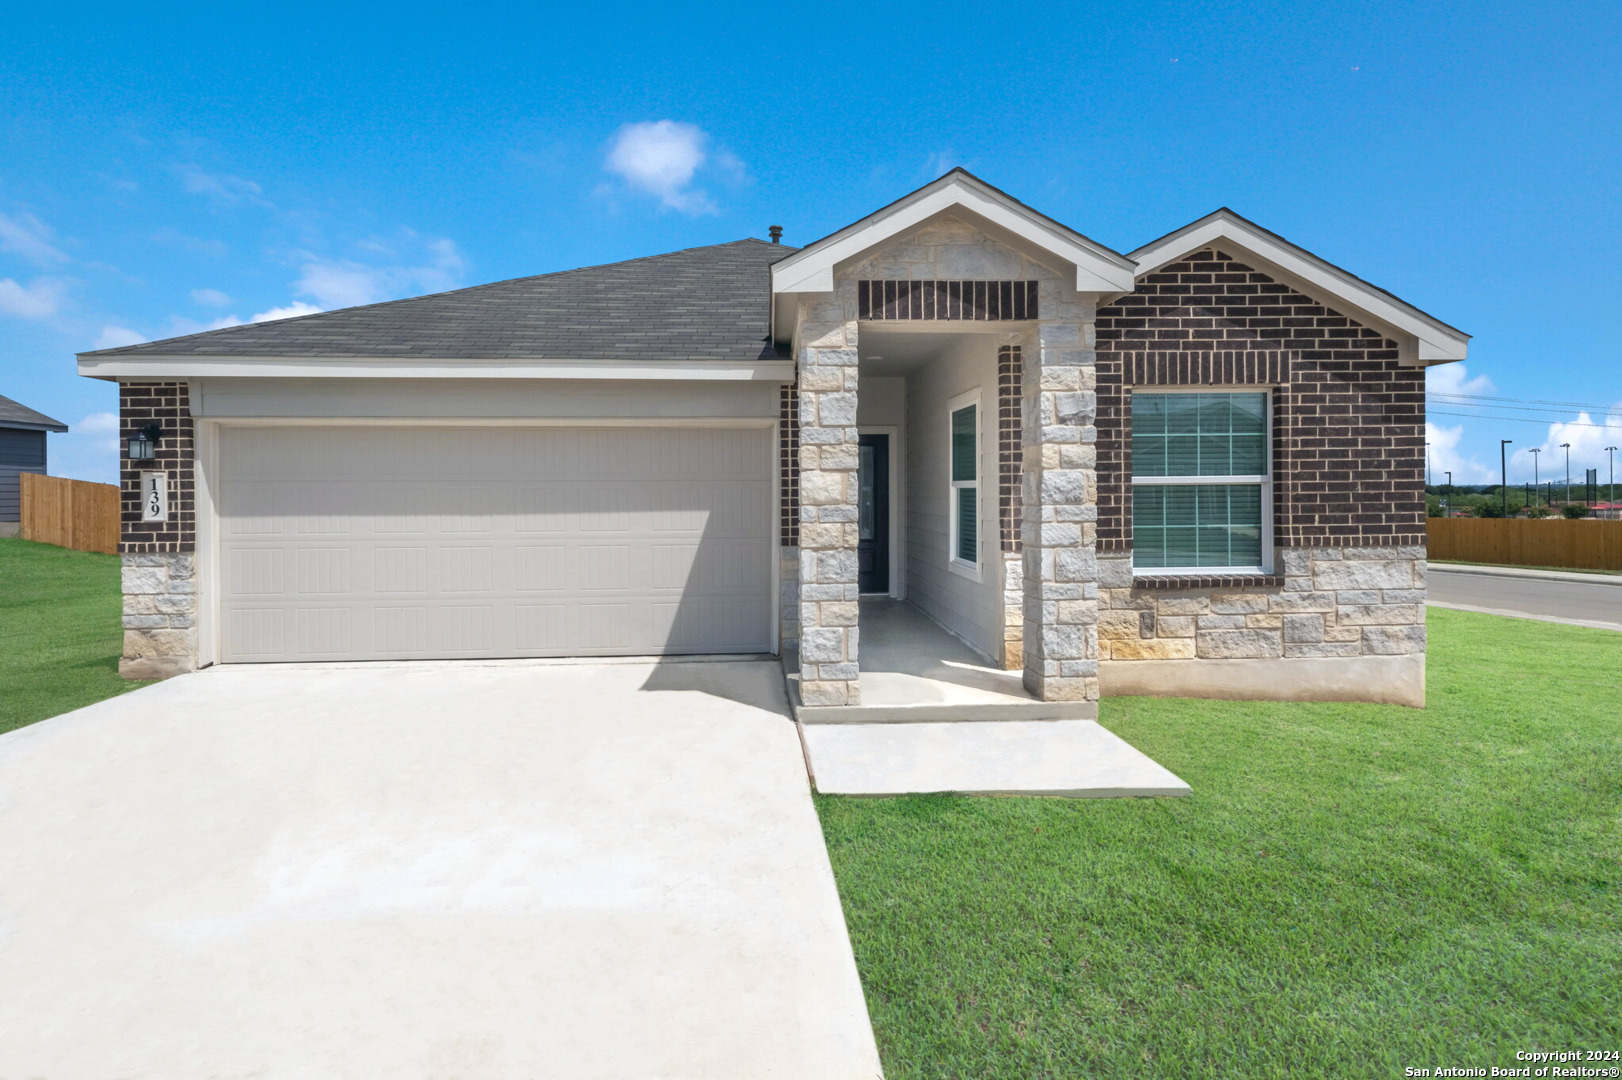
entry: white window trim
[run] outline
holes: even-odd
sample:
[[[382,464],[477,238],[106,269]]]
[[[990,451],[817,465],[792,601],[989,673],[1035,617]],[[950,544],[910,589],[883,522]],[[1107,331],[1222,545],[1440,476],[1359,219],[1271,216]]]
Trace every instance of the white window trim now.
[[[1267,472],[1255,475],[1130,477],[1131,487],[1159,485],[1260,485],[1261,560],[1259,565],[1236,566],[1164,567],[1143,567],[1133,566],[1133,577],[1271,575],[1274,565],[1272,388],[1257,386],[1205,386],[1201,387],[1145,387],[1142,393],[1155,395],[1233,393],[1261,393],[1264,397],[1264,443]],[[1128,443],[1132,439],[1128,409]]]
[[[981,388],[975,388],[948,401],[946,421],[948,549],[948,570],[976,582],[983,582],[984,572],[985,516],[983,452],[984,410],[981,400]],[[971,405],[975,408],[975,478],[972,482],[952,480],[952,418],[955,413]],[[957,490],[972,486],[976,492],[976,561],[971,562],[958,558],[958,535]]]

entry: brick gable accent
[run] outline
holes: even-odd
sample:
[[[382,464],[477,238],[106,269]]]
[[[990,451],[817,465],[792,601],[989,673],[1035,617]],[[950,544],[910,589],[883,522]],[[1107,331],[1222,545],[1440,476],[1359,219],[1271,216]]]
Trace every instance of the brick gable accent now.
[[[189,405],[189,385],[184,382],[133,382],[120,384],[121,459],[120,464],[121,511],[121,554],[170,554],[196,551],[194,424]],[[156,470],[167,471],[171,478],[168,521],[148,523],[141,521],[140,472]],[[126,456],[129,436],[155,421],[164,430],[152,461],[131,461]]]
[[[1222,253],[1207,249],[1144,278],[1135,292],[1099,309],[1097,321],[1099,551],[1131,550],[1130,394],[1134,386],[1273,386],[1274,528],[1278,548],[1424,544],[1424,368],[1399,366],[1397,343]]]

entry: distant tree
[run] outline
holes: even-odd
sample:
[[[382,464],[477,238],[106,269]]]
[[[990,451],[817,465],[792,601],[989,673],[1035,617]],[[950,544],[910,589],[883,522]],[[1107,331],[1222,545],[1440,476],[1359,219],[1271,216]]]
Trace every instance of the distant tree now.
[[[1477,505],[1474,509],[1475,516],[1482,518],[1491,518],[1495,519],[1504,517],[1503,508],[1500,502],[1495,500],[1488,500]]]
[[[1527,508],[1526,513],[1529,518],[1544,518],[1550,516],[1550,509],[1540,505]]]
[[[1562,517],[1573,520],[1580,519],[1588,516],[1590,512],[1590,508],[1584,504],[1576,503],[1565,504],[1561,509]]]

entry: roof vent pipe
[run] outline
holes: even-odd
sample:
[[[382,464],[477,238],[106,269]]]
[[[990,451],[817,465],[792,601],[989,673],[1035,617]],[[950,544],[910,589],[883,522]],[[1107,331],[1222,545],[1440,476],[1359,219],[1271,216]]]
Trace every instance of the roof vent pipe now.
[[[768,230],[771,241],[774,245],[780,243],[783,230],[782,226],[778,225],[771,225]]]

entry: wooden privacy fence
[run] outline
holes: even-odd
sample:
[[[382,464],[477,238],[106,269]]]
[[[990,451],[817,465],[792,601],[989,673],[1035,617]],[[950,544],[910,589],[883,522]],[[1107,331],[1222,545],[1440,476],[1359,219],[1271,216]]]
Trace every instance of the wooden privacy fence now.
[[[1547,519],[1522,519],[1428,518],[1428,554],[1431,559],[1528,566],[1561,567],[1596,570],[1622,570],[1622,521]]]
[[[87,482],[22,472],[21,477],[21,536],[25,539],[84,551],[117,553],[120,529],[120,489],[114,485]]]

